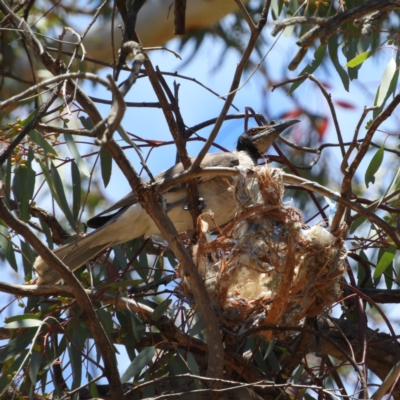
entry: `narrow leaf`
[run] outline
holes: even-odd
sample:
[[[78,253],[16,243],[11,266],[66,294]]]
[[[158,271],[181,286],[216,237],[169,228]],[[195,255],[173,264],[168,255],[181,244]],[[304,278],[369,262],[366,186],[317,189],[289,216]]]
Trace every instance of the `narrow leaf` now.
[[[359,226],[360,226],[366,221],[366,217],[360,217],[356,219],[351,225],[349,232],[351,234],[355,232]]]
[[[62,180],[59,174],[57,169],[51,161],[51,176],[52,174],[55,189],[58,194],[59,201],[58,205],[64,213],[69,223],[73,230],[75,230],[76,226],[71,210],[67,201]]]
[[[370,183],[375,183],[375,175],[379,169],[382,163],[384,154],[384,145],[382,145],[377,151],[371,160],[371,161],[366,171],[365,176],[365,183],[368,189]]]
[[[396,67],[396,62],[393,57],[391,59],[386,67],[382,77],[381,83],[378,89],[378,94],[375,105],[376,106],[380,107],[383,103],[385,99],[389,89],[392,80],[396,71],[397,65]]]
[[[44,139],[42,135],[38,131],[34,129],[29,132],[29,137],[30,135],[31,140],[44,150],[45,152],[53,154],[57,157],[58,155],[54,148],[49,144],[47,140]]]
[[[353,68],[361,64],[371,56],[374,52],[372,51],[367,51],[358,55],[349,61],[347,63],[344,67]]]
[[[105,187],[107,187],[110,180],[111,175],[112,171],[112,158],[105,146],[102,146],[100,152],[100,157],[101,171],[103,182]]]
[[[93,124],[90,118],[89,117],[81,116],[80,115],[79,120],[80,120],[82,124],[85,129],[89,130],[93,128]]]
[[[39,352],[35,351],[31,354],[31,356],[29,364],[29,376],[32,383],[33,384],[35,384],[37,380],[37,375],[39,371],[41,366],[42,356]]]
[[[57,192],[55,186],[52,175],[50,173],[45,163],[41,161],[39,161],[39,163],[40,165],[46,181],[49,188],[52,196],[57,203],[58,205],[60,202],[60,200]]]
[[[299,75],[300,76],[306,73],[312,74],[318,67],[321,63],[325,55],[326,51],[326,45],[320,45],[316,50],[314,54],[314,60],[301,71]],[[303,79],[302,81],[296,82],[292,84],[289,90],[289,93],[293,93],[295,89],[301,85],[304,81]]]
[[[392,245],[384,252],[384,253],[382,257],[380,259],[376,267],[373,277],[375,279],[379,277],[386,269],[391,263],[395,255],[396,251],[396,246]]]
[[[4,328],[9,329],[31,328],[36,328],[42,325],[42,321],[37,319],[28,318],[23,320],[15,321],[5,324]]]
[[[79,152],[75,142],[71,134],[64,134],[64,138],[66,143],[80,170],[84,175],[88,177],[90,176],[90,172],[88,168],[84,162]]]
[[[26,330],[23,335],[18,335],[14,338],[5,346],[0,348],[0,363],[3,363],[16,356],[24,350],[31,344],[33,339],[36,334],[36,330]]]
[[[349,91],[349,78],[346,72],[340,64],[339,62],[338,55],[338,45],[336,36],[333,36],[329,39],[328,44],[328,48],[331,59],[332,62],[342,81],[344,87],[346,91]]]
[[[18,272],[18,267],[16,259],[15,254],[14,248],[12,243],[10,239],[7,243],[6,252],[6,258],[10,265],[13,269],[14,271]]]
[[[35,258],[34,254],[32,250],[32,249],[28,243],[22,240],[20,241],[21,245],[21,249],[22,261],[23,263],[25,276],[29,276],[31,279],[32,275],[32,266],[34,262]]]
[[[154,310],[152,317],[153,320],[156,321],[165,313],[172,301],[171,299],[167,299],[159,304]]]
[[[27,314],[18,315],[7,318],[6,317],[6,322],[8,323],[16,321],[20,321],[29,319],[33,319],[40,320],[40,318],[38,315],[30,313],[25,313]]]
[[[77,164],[73,161],[71,161],[71,166],[72,188],[72,194],[73,198],[72,211],[74,219],[76,220],[78,219],[81,203],[81,180],[79,170]]]
[[[136,375],[142,371],[149,363],[155,355],[155,347],[147,347],[141,351],[138,355],[128,367],[124,374],[122,375],[121,380],[122,383],[126,383]]]

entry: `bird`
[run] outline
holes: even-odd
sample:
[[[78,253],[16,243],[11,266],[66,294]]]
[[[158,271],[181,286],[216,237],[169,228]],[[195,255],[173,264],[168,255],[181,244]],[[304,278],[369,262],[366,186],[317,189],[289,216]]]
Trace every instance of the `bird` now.
[[[55,249],[54,253],[73,271],[82,266],[112,246],[124,243],[139,237],[161,236],[156,224],[142,207],[135,194],[131,192],[112,206],[87,221],[87,227],[96,229],[83,236],[78,237],[72,242]],[[279,122],[271,121],[268,125],[254,127],[249,129],[239,136],[235,152],[207,153],[199,167],[235,167],[250,168],[256,166],[260,157],[268,150],[278,136],[286,129],[300,121],[295,119]],[[204,208],[212,211],[217,226],[224,226],[234,218],[238,210],[238,203],[235,193],[234,178],[227,179],[222,177],[215,176],[206,178],[198,178],[198,185],[199,196]],[[192,214],[187,209],[187,199],[186,186],[182,184],[171,188],[162,194],[160,206],[165,207],[167,214],[175,226],[178,232],[184,232],[193,228]],[[58,283],[61,279],[57,272],[39,256],[35,260],[33,267],[37,274],[37,285]],[[176,176],[184,171],[183,165],[179,163],[155,176],[155,182],[160,182],[171,177]]]

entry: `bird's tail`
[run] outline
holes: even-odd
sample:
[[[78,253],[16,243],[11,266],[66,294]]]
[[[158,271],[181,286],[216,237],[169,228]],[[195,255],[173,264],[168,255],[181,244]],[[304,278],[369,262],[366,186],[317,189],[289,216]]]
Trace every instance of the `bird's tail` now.
[[[99,231],[95,231],[83,237],[82,237],[71,243],[58,248],[53,252],[73,271],[77,269],[93,258],[107,248],[115,244],[109,241],[105,242],[99,240]],[[45,284],[57,284],[61,279],[58,273],[39,256],[36,260],[33,267],[38,277],[37,283],[38,285]]]
[[[147,213],[143,211],[140,203],[136,203],[122,210],[116,214],[106,223],[94,231],[84,236],[69,244],[63,246],[55,250],[54,253],[73,271],[77,269],[95,257],[107,248],[117,244],[123,243],[141,236],[147,232],[151,220]],[[48,283],[54,284],[60,281],[61,279],[57,272],[50,266],[45,263],[40,256],[35,260],[34,267],[38,277],[37,285]]]

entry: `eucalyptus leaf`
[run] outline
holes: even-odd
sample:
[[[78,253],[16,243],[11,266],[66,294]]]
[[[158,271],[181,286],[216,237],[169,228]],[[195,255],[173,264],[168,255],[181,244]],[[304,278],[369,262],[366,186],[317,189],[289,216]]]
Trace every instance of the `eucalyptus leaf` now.
[[[338,48],[337,37],[338,36],[334,35],[329,39],[328,44],[328,48],[331,59],[332,62],[335,68],[338,73],[341,80],[346,91],[349,91],[349,78],[346,72],[340,64],[339,62],[338,55]]]
[[[378,94],[374,105],[379,107],[383,104],[385,100],[390,87],[390,85],[396,71],[397,66],[395,61],[394,58],[391,58],[384,71],[380,85],[378,90]]]
[[[378,171],[382,163],[384,155],[384,145],[382,145],[376,152],[370,162],[370,163],[367,168],[365,175],[365,183],[368,189],[370,183],[375,183],[375,175]]]
[[[121,378],[121,383],[126,383],[143,370],[150,362],[155,355],[155,347],[151,346],[153,347],[148,347],[144,348],[132,362],[124,373]]]
[[[367,51],[358,55],[349,61],[348,61],[344,67],[353,68],[361,64],[371,56],[371,55],[375,53],[372,51]]]
[[[152,319],[155,321],[157,321],[168,309],[172,301],[171,299],[167,299],[159,304],[154,310],[152,315]]]
[[[103,182],[105,187],[107,187],[110,181],[112,170],[112,158],[109,152],[104,145],[103,147],[102,145],[100,152],[100,157],[101,171]]]
[[[390,265],[393,260],[396,253],[396,246],[392,245],[383,253],[383,254],[381,258],[379,260],[374,272],[373,278],[375,279],[379,277],[381,274],[385,272],[386,268]]]
[[[30,139],[45,151],[45,152],[50,153],[56,156],[58,156],[57,152],[56,151],[42,135],[41,133],[34,129],[29,132]]]
[[[76,228],[76,223],[70,208],[65,194],[63,182],[59,174],[57,169],[51,161],[51,174],[53,179],[54,187],[55,191],[57,192],[59,201],[58,204],[61,209],[64,213],[72,229],[75,230]]]

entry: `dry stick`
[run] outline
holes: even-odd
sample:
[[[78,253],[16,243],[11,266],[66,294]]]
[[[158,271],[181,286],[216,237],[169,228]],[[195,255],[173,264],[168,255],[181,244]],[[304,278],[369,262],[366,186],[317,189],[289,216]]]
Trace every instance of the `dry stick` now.
[[[170,101],[170,110],[174,113],[175,117],[174,121],[177,128],[178,128],[180,141],[185,148],[186,153],[186,144],[184,140],[185,127],[183,119],[179,108],[177,96],[173,95],[158,67],[156,72],[158,79]],[[189,211],[192,217],[193,226],[195,227],[197,224],[197,219],[201,213],[200,206],[200,198],[196,180],[188,180],[187,187],[187,191],[189,207]],[[186,169],[190,168],[191,161],[186,165],[184,165]],[[178,150],[178,157],[180,162],[180,155]]]
[[[359,131],[364,120],[368,113],[369,112],[373,110],[380,108],[376,106],[373,107],[365,107],[360,119],[356,127],[352,142],[351,142],[347,151],[342,161],[341,168],[341,172],[345,175],[346,175],[348,167],[348,160],[352,152],[358,145],[358,137]]]
[[[144,184],[135,174],[132,168],[127,168],[125,161],[122,166],[127,169],[124,173],[144,208],[153,219],[181,264],[183,271],[189,281],[196,304],[196,308],[204,321],[208,344],[208,363],[207,376],[218,378],[223,377],[224,357],[224,352],[217,319],[210,299],[203,282],[192,259],[187,251],[174,226],[156,199],[155,191]],[[175,141],[181,162],[186,169],[190,167],[191,163],[170,106],[152,64],[146,56],[144,64],[148,77],[158,99],[171,133]],[[118,153],[123,151],[111,140],[107,146],[114,159],[121,157]],[[188,186],[188,196],[193,199],[197,192],[194,188],[197,184],[194,179]],[[124,40],[132,40],[140,42],[134,30],[125,32]],[[134,13],[136,0],[129,11]],[[136,17],[131,15],[130,20]]]
[[[345,149],[344,147],[343,140],[341,132],[336,113],[333,103],[331,99],[331,95],[327,92],[325,88],[317,78],[313,75],[306,74],[308,78],[312,81],[317,84],[326,99],[329,106],[334,123],[338,139],[339,142],[342,155],[344,158],[345,153]]]
[[[109,381],[113,400],[118,400],[122,398],[123,394],[114,349],[108,338],[103,326],[100,322],[92,303],[73,272],[45,245],[38,238],[29,228],[26,224],[14,217],[5,205],[2,199],[0,199],[0,218],[12,229],[27,240],[40,255],[47,264],[52,266],[72,290],[87,323],[104,361],[104,366],[105,374]]]
[[[345,155],[345,150],[341,132],[336,113],[334,106],[332,102],[331,97],[319,80],[315,76],[311,74],[306,73],[298,77],[292,79],[288,79],[272,86],[272,91],[279,87],[287,84],[288,83],[293,83],[307,79],[307,78],[316,83],[319,88],[326,99],[330,109],[334,123],[339,142],[339,143],[343,158]]]
[[[220,95],[213,90],[197,80],[195,78],[186,76],[173,72],[161,71],[163,75],[176,77],[193,82],[200,86],[217,97],[222,100],[227,100],[224,96]],[[143,102],[139,103],[133,102],[126,102],[127,106],[131,105],[135,107],[145,107],[145,106],[161,108],[159,103],[147,103]],[[105,67],[114,68],[114,65],[110,63],[88,57],[85,57],[85,60]],[[19,77],[14,76],[8,71],[0,71],[0,75],[4,75],[20,81],[26,83],[33,84],[33,82],[25,81]],[[57,52],[58,49],[50,47],[45,47],[46,50],[52,52]],[[61,54],[72,56],[73,53],[68,51],[63,50]],[[96,99],[95,102],[102,102],[106,104],[111,102],[106,100],[100,99]],[[232,107],[237,111],[240,110],[232,103]],[[130,71],[130,68],[126,67],[122,67],[123,70]],[[172,50],[165,48],[160,48],[166,50],[175,54]],[[152,48],[144,48],[145,51],[154,49]],[[145,72],[141,70],[140,72]],[[96,98],[90,97],[94,99]]]
[[[262,12],[261,13],[259,23],[255,26],[253,22],[249,26],[251,31],[251,35],[247,46],[235,71],[231,86],[225,103],[216,122],[214,127],[211,132],[210,135],[205,144],[199,153],[191,168],[191,171],[196,170],[212,145],[225,119],[225,117],[231,105],[236,94],[236,90],[239,86],[241,77],[246,64],[255,46],[256,42],[262,31],[266,23],[270,4],[270,0],[265,0]],[[245,8],[244,7],[240,0],[235,0],[241,10]]]
[[[400,102],[400,94],[397,94],[389,104],[375,119],[372,123],[367,132],[363,142],[360,145],[358,152],[350,166],[344,171],[346,172],[342,183],[341,192],[342,196],[348,196],[352,193],[351,186],[352,180],[355,173],[368,150],[374,134],[380,125],[389,117]],[[332,222],[332,229],[333,233],[338,228],[346,207],[340,205],[337,210]]]

